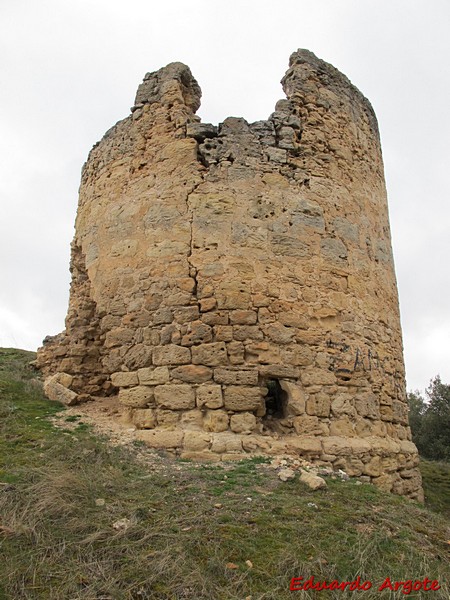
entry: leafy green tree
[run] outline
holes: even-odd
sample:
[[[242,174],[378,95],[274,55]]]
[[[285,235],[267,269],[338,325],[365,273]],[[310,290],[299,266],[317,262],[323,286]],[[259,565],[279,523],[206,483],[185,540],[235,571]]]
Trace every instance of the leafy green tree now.
[[[422,449],[425,444],[422,439],[423,433],[424,416],[426,411],[427,405],[424,399],[418,390],[408,393],[409,411],[409,423],[411,428],[413,439],[421,454],[423,454]]]
[[[409,416],[413,439],[417,446],[420,454],[426,458],[437,460],[450,460],[450,385],[443,384],[438,374],[431,382],[426,391],[427,401],[417,391],[408,394],[410,412]]]

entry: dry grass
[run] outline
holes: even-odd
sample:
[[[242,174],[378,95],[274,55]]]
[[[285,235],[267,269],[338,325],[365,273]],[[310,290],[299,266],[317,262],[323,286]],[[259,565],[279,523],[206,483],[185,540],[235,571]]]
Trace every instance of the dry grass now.
[[[449,600],[449,521],[415,503],[384,494],[370,486],[330,481],[327,489],[311,493],[297,481],[281,484],[265,462],[254,460],[228,465],[197,465],[161,456],[146,467],[136,461],[133,451],[109,446],[80,424],[69,433],[54,428],[46,417],[61,409],[45,400],[23,365],[29,357],[16,351],[0,352],[0,598],[11,600],[184,600],[281,600],[293,597],[289,587],[291,577],[313,577],[317,580],[348,580],[360,576],[373,582],[374,588],[388,576],[395,580],[430,578],[440,580],[442,589],[425,596],[437,600]],[[405,598],[401,592],[388,594],[371,590],[360,595],[364,598]],[[320,593],[320,598],[350,599],[351,592],[331,591]],[[297,592],[295,598],[317,598],[316,592]]]

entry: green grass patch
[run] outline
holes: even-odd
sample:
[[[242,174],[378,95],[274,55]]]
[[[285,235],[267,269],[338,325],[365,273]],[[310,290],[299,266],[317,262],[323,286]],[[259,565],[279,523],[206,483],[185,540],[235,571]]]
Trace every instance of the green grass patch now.
[[[384,494],[371,486],[329,480],[327,489],[311,492],[296,480],[281,483],[263,458],[224,465],[199,465],[170,458],[160,452],[147,468],[136,460],[135,451],[146,452],[140,445],[131,449],[112,447],[96,436],[79,419],[73,432],[55,428],[47,418],[62,409],[45,399],[27,364],[33,355],[14,350],[0,350],[0,599],[73,600],[189,600],[284,600],[292,597],[289,587],[291,577],[313,577],[317,580],[350,580],[359,575],[373,582],[374,588],[388,576],[396,580],[432,578],[441,581],[441,590],[432,593],[433,600],[448,600],[449,547],[448,519],[422,506],[399,497]],[[365,598],[405,598],[403,593],[368,591],[360,595]],[[319,598],[344,599],[352,597],[350,592],[330,591],[321,593]],[[446,485],[444,476],[429,479],[429,488]],[[294,597],[315,599],[314,592],[298,592]],[[445,505],[436,501],[434,508],[445,512]]]
[[[424,491],[427,505],[433,510],[445,515],[450,520],[450,463],[437,462],[421,459],[420,468],[422,474]]]

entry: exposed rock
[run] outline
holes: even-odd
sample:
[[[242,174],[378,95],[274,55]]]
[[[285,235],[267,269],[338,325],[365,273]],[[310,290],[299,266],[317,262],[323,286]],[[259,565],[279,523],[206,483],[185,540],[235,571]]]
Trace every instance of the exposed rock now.
[[[78,394],[71,390],[61,382],[66,382],[69,386],[72,380],[71,376],[64,373],[56,373],[56,374],[46,379],[43,386],[44,392],[49,399],[67,405],[73,405],[79,403],[79,398]]]
[[[306,484],[310,489],[315,490],[326,487],[326,481],[321,477],[312,473],[308,472],[304,470],[301,470],[300,481]]]
[[[281,481],[285,482],[289,480],[294,479],[295,475],[295,471],[289,468],[283,468],[285,469],[281,469],[278,473],[278,477]]]

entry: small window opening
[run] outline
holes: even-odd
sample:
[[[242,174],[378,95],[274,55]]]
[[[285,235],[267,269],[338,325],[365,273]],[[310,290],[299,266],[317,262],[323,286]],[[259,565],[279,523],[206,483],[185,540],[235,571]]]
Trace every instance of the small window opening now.
[[[266,382],[266,385],[268,391],[265,397],[266,418],[273,419],[281,419],[285,417],[287,400],[287,394],[282,388],[278,380],[276,379],[271,379]]]

